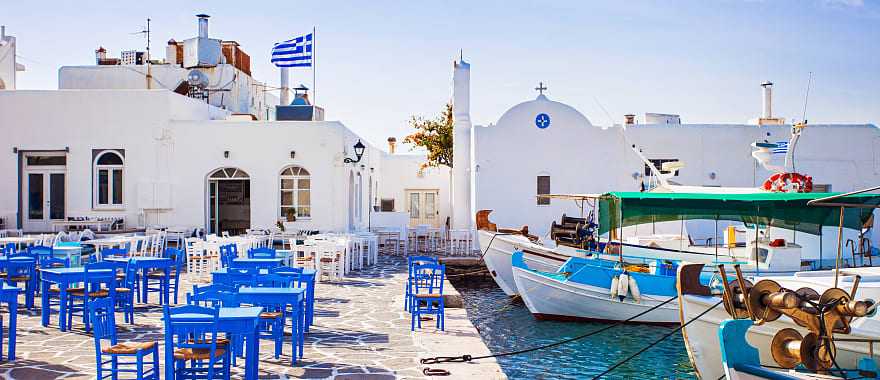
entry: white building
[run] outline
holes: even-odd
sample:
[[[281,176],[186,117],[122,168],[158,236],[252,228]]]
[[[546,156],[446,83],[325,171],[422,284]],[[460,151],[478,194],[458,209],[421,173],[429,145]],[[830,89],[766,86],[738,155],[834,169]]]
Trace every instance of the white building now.
[[[650,124],[634,124],[634,115],[627,115],[624,128],[620,125],[605,127],[593,125],[587,117],[571,106],[552,100],[544,94],[510,107],[496,122],[472,127],[467,108],[455,108],[455,169],[453,174],[456,220],[460,210],[468,210],[470,224],[477,210],[494,209],[491,218],[497,225],[512,228],[528,225],[533,234],[545,236],[549,231],[550,224],[564,213],[578,217],[581,211],[572,201],[540,200],[535,196],[540,193],[601,193],[609,191],[640,191],[650,175],[644,163],[631,149],[635,144],[651,162],[682,161],[684,165],[672,179],[684,185],[758,187],[771,175],[753,159],[751,143],[758,141],[789,141],[791,127],[770,114],[769,86],[766,82],[763,86],[765,98],[760,124],[681,124],[678,115],[647,113],[644,119]],[[850,191],[880,185],[880,130],[874,125],[814,125],[805,128],[796,148],[796,171],[812,176],[817,191]],[[458,61],[454,66],[454,105],[467,104],[469,97],[470,64]],[[880,218],[875,218],[874,242],[880,242]],[[836,241],[825,240],[826,246],[835,247]],[[466,192],[470,197],[459,197]]]
[[[212,89],[215,76],[233,80],[224,96],[192,97],[175,90],[174,85],[185,85],[192,71],[174,64],[137,65],[107,65],[63,67],[59,70],[59,90],[38,91],[34,90],[0,91],[0,123],[4,137],[0,142],[0,172],[6,174],[0,186],[0,215],[9,227],[31,232],[52,230],[52,222],[75,217],[123,217],[127,229],[152,225],[205,227],[208,232],[240,232],[253,227],[272,227],[281,219],[287,228],[328,231],[345,231],[371,227],[374,216],[380,222],[403,219],[405,223],[443,225],[449,215],[449,172],[441,169],[418,170],[424,155],[391,155],[364,141],[340,122],[319,120],[285,121],[255,120],[257,115],[235,116],[263,106],[250,103],[254,80],[237,65],[217,63],[207,86]],[[312,107],[304,95],[294,100],[294,106]],[[359,158],[353,149],[360,140],[365,150]],[[395,212],[390,219],[387,213],[370,214],[372,208]],[[149,80],[168,85],[150,86]],[[97,56],[98,63],[107,56]]]
[[[6,27],[0,24],[0,90],[9,90],[16,89],[16,78],[17,72],[25,70],[25,66],[16,62],[16,39],[14,36],[6,35]]]

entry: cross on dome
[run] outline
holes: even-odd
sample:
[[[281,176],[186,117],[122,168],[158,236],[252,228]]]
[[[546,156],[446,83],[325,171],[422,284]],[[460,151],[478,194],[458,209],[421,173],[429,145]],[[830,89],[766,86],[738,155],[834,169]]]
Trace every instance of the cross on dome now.
[[[547,87],[543,85],[543,82],[539,82],[539,86],[534,89],[537,91],[539,91],[539,95],[543,95],[543,91],[547,90]]]

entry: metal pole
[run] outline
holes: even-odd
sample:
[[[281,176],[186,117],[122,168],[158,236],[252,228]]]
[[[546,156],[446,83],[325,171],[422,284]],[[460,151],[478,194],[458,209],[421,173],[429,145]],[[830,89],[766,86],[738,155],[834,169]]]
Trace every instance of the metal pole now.
[[[317,90],[316,81],[316,27],[313,27],[312,40],[312,65],[313,77],[312,88],[313,86],[312,93],[312,104],[317,105],[317,99],[316,95],[317,93],[316,88]]]
[[[842,248],[842,234],[844,218],[844,212],[845,208],[842,206],[840,207],[839,218],[838,234],[837,251],[834,287],[837,288],[838,284],[839,273],[841,264]]]
[[[759,256],[759,221],[760,209],[759,205],[756,209],[755,230],[756,230],[755,235],[754,255],[755,259],[755,272],[758,276],[760,267]]]
[[[819,265],[818,269],[822,269],[822,261],[823,257],[822,253],[824,249],[823,244],[823,234],[824,226],[820,224],[819,227],[819,237],[820,241],[819,258]]]
[[[715,225],[713,233],[713,242],[715,254],[715,259],[717,263],[718,259],[718,220],[719,216],[716,212]]]

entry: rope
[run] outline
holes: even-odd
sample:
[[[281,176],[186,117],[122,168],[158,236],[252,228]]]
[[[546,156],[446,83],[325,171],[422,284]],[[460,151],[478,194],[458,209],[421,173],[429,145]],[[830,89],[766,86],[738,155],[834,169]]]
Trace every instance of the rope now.
[[[481,356],[474,357],[470,355],[465,355],[450,357],[443,357],[441,356],[421,359],[420,364],[434,364],[450,362],[469,362],[473,360],[516,355],[540,350],[550,348],[568,343],[591,336],[632,321],[644,315],[661,307],[678,298],[676,295],[661,303],[654,306],[627,319],[590,332],[582,335],[553,343],[521,350]]]
[[[598,375],[592,378],[594,380],[606,375],[627,362],[643,353],[649,349],[655,346],[670,336],[678,332],[691,323],[697,320],[715,308],[723,303],[723,301],[719,301],[719,302],[702,312],[698,315],[685,323],[656,340],[649,345],[643,348],[634,354],[619,362]]]

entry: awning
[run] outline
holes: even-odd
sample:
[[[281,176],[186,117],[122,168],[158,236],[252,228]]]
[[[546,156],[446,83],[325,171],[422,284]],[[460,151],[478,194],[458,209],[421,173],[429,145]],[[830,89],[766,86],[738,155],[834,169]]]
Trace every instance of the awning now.
[[[819,234],[822,226],[839,226],[839,208],[808,205],[811,200],[833,197],[836,202],[873,207],[880,205],[880,194],[808,193],[779,193],[773,192],[745,193],[656,193],[634,192],[612,192],[604,194],[600,201],[600,233],[606,233],[612,228],[620,228],[622,216],[624,226],[685,219],[698,219],[739,221],[789,229],[815,234]],[[871,216],[873,211],[869,208],[846,208],[844,212],[844,228],[860,229]]]

